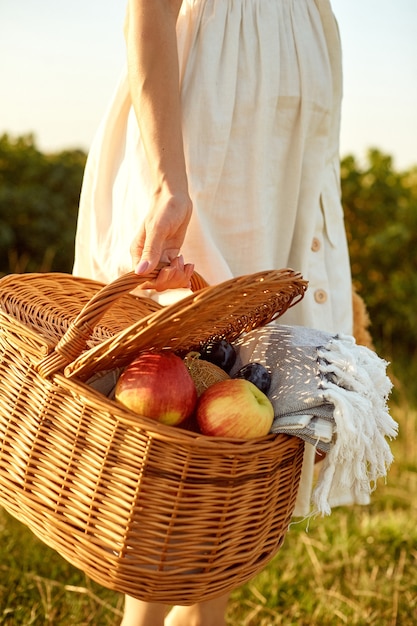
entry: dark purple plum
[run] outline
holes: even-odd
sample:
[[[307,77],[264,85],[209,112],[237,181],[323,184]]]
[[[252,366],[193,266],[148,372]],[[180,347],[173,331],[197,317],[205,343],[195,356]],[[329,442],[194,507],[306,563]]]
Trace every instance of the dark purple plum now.
[[[267,394],[270,388],[271,382],[271,373],[260,363],[253,362],[245,365],[238,370],[234,376],[236,378],[242,378],[247,380],[253,383],[259,389],[264,393]]]
[[[200,358],[216,365],[228,373],[229,373],[236,360],[236,352],[232,344],[223,339],[207,343],[202,347]]]

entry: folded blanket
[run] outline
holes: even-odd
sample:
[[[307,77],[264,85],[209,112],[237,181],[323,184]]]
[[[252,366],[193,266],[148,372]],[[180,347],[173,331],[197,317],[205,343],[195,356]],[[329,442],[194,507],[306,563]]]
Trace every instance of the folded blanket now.
[[[357,501],[364,501],[374,489],[379,478],[385,476],[393,458],[386,436],[391,439],[397,435],[398,425],[389,414],[386,401],[393,386],[386,373],[387,363],[369,348],[357,345],[353,336],[335,335],[305,327],[271,324],[250,332],[238,339],[235,345],[238,356],[232,375],[244,364],[258,361],[270,370],[272,377],[271,387],[268,395],[274,407],[275,417],[271,430],[275,433],[286,433],[300,437],[326,454],[313,494],[314,512],[327,514],[331,512],[330,495],[348,489],[355,493]]]

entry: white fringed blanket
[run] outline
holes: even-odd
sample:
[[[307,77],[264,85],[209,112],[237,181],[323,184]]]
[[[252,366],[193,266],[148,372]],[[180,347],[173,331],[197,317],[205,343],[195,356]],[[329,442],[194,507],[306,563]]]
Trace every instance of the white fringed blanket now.
[[[268,368],[273,376],[268,395],[276,412],[271,432],[299,436],[326,454],[313,495],[314,513],[331,514],[330,496],[346,489],[352,490],[359,501],[372,492],[379,478],[385,476],[393,458],[387,439],[397,437],[398,425],[388,413],[387,401],[392,385],[386,373],[388,363],[366,347],[357,345],[353,336],[335,335],[299,326],[271,324],[248,333],[236,342],[238,358],[232,373],[247,362],[260,362]]]

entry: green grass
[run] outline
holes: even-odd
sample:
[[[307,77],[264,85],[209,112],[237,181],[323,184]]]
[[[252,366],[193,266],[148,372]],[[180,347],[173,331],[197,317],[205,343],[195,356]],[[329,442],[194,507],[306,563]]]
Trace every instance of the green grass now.
[[[336,508],[328,518],[318,517],[292,525],[281,550],[268,567],[254,579],[232,594],[228,611],[228,625],[233,626],[319,626],[348,624],[352,626],[414,626],[417,622],[417,440],[416,432],[417,411],[397,402],[392,408],[392,415],[400,424],[400,436],[391,444],[396,459],[385,482],[379,484],[369,507]],[[34,537],[24,526],[0,509],[0,625],[15,626],[42,625],[61,626],[76,625],[115,626],[120,623],[123,606],[123,597],[95,584]]]

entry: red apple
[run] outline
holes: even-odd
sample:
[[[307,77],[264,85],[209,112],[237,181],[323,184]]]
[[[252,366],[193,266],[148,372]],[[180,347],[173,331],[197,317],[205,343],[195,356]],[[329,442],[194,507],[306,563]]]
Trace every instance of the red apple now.
[[[197,393],[195,385],[182,359],[171,352],[142,352],[123,372],[116,383],[115,398],[134,412],[162,423],[174,426],[179,424],[192,415],[197,402]]]
[[[252,383],[244,379],[231,379],[218,382],[209,387],[200,397],[197,406],[197,420],[202,433],[206,435],[246,439],[250,439],[267,435],[270,430],[274,416],[274,410],[269,398]]]

